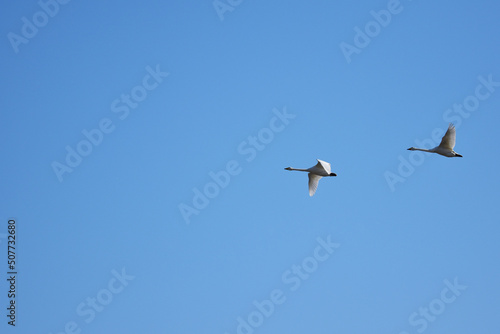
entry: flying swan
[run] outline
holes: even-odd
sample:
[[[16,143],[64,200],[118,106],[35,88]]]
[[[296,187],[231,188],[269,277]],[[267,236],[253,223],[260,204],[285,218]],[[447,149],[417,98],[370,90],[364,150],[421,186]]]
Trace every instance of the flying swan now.
[[[463,156],[457,153],[453,150],[455,145],[456,137],[456,130],[453,124],[451,122],[446,133],[443,137],[440,144],[436,147],[431,149],[424,149],[412,147],[408,148],[408,150],[415,151],[415,150],[439,154],[443,156],[450,157],[461,157]]]
[[[330,163],[317,159],[318,163],[314,166],[310,168],[306,169],[297,169],[289,167],[285,168],[285,170],[295,171],[299,171],[308,172],[309,182],[309,195],[312,196],[315,194],[318,184],[319,180],[323,177],[330,176],[337,176],[336,174],[331,172],[331,167]]]

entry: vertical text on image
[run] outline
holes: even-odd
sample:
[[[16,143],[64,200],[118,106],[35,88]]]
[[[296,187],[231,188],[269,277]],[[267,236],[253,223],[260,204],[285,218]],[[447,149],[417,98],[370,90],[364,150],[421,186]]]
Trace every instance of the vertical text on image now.
[[[7,273],[8,291],[7,295],[9,299],[7,310],[8,312],[7,316],[9,325],[14,326],[16,325],[16,310],[18,306],[16,303],[17,302],[16,295],[18,293],[17,288],[17,281],[18,277],[16,253],[17,252],[16,227],[16,221],[13,219],[9,219],[7,223],[7,230],[8,234],[7,241],[7,261],[8,269]]]

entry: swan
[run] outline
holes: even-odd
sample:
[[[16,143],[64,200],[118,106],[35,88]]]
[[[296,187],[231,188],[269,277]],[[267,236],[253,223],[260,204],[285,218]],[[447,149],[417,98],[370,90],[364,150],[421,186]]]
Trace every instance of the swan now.
[[[443,156],[450,157],[464,157],[453,150],[455,145],[456,137],[456,130],[454,124],[450,123],[447,131],[443,137],[440,144],[438,146],[431,149],[424,149],[412,147],[408,148],[408,150],[415,151],[415,150],[439,154]]]
[[[288,167],[284,170],[297,171],[301,171],[308,172],[309,182],[309,195],[312,196],[315,194],[318,184],[319,180],[323,177],[330,176],[337,176],[336,174],[331,172],[331,167],[330,163],[317,159],[318,163],[314,166],[307,169],[299,169]]]

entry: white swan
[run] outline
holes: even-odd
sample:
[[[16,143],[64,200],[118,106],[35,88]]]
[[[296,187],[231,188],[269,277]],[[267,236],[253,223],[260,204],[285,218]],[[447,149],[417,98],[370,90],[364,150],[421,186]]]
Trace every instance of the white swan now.
[[[309,182],[309,195],[312,196],[315,194],[318,184],[319,180],[323,177],[330,176],[337,176],[336,174],[331,172],[331,167],[330,163],[317,159],[318,163],[314,166],[310,168],[306,169],[297,169],[289,167],[285,168],[285,170],[291,170],[308,172]]]
[[[439,154],[448,157],[461,157],[463,156],[457,153],[453,149],[455,145],[456,137],[456,131],[454,126],[451,122],[446,133],[443,137],[440,144],[436,147],[431,149],[424,149],[412,147],[408,148],[408,150],[415,151],[415,150]]]

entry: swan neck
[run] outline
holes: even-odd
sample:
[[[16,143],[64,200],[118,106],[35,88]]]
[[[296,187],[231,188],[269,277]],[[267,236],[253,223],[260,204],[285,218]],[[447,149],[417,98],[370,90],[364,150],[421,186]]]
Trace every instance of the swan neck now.
[[[434,149],[428,149],[414,148],[414,150],[416,150],[421,151],[434,153],[435,152]]]
[[[309,172],[308,171],[307,169],[300,169],[294,168],[290,168],[290,170],[299,171]]]

